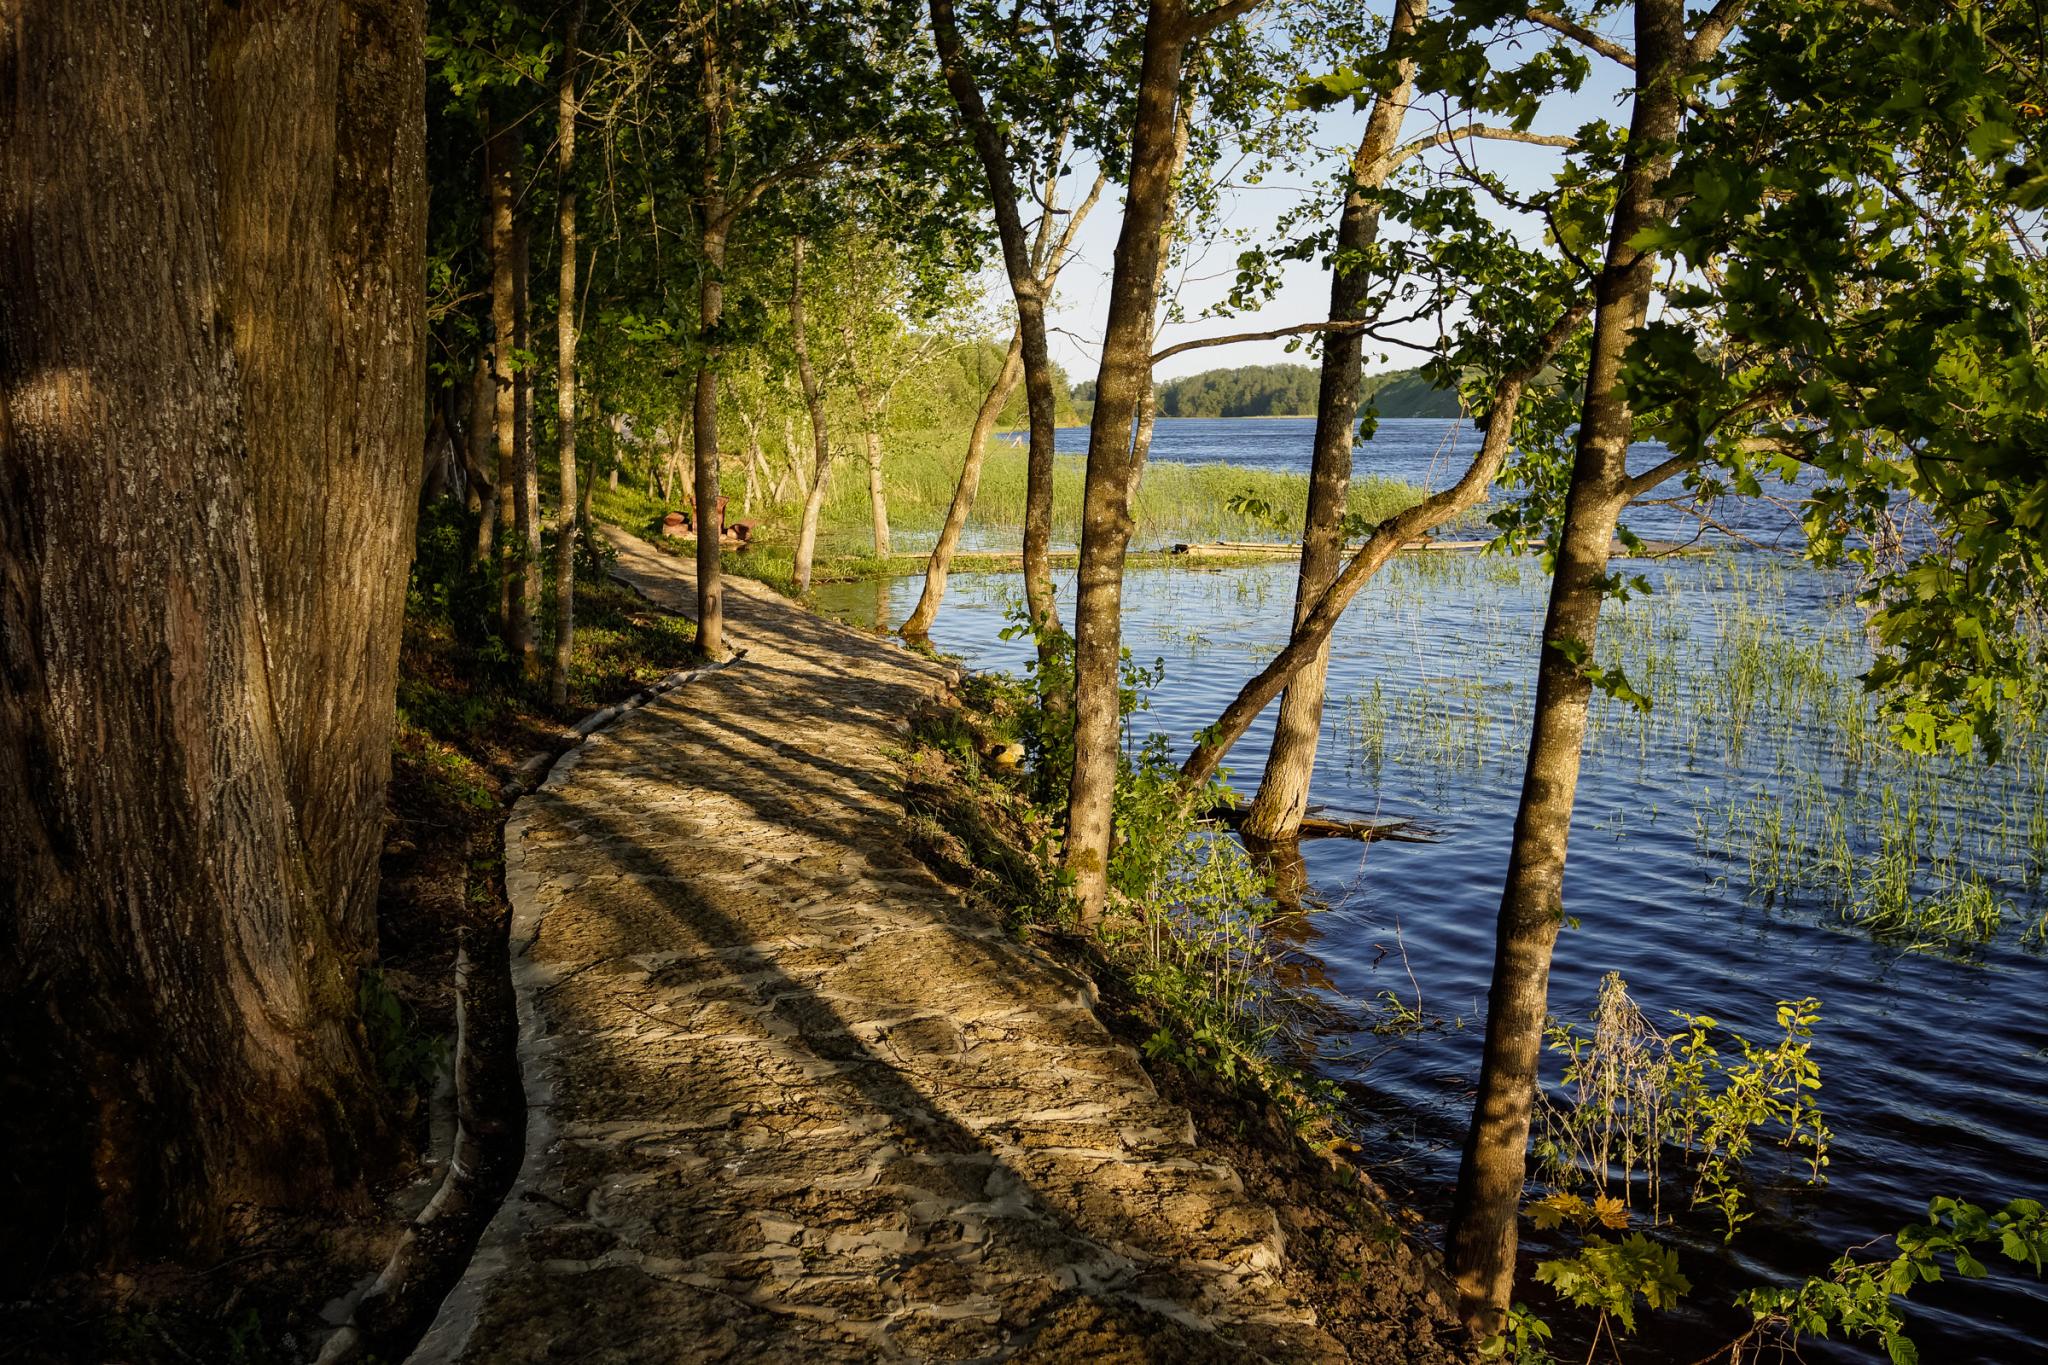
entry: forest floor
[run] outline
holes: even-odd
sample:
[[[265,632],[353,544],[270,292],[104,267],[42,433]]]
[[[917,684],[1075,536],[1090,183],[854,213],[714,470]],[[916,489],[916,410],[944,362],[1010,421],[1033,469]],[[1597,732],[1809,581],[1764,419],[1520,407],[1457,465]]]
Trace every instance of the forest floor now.
[[[1289,1264],[1288,1228],[1327,1216],[1295,1175],[1239,1168],[1198,1138],[1188,1110],[1163,1098],[1134,1050],[1102,1025],[1089,979],[1012,939],[1000,919],[936,877],[909,847],[901,783],[910,714],[949,686],[949,668],[809,614],[762,584],[727,579],[727,633],[745,660],[657,700],[567,755],[506,826],[506,872],[530,1120],[525,1168],[415,1360],[966,1359],[1226,1361],[1456,1358],[1409,1259],[1352,1238],[1350,1264],[1322,1263],[1327,1278],[1384,1282],[1342,1311],[1383,1315],[1365,1339],[1316,1312],[1334,1301]],[[658,604],[694,606],[690,563],[619,535],[619,573]],[[1232,1155],[1258,1162],[1241,1121]]]

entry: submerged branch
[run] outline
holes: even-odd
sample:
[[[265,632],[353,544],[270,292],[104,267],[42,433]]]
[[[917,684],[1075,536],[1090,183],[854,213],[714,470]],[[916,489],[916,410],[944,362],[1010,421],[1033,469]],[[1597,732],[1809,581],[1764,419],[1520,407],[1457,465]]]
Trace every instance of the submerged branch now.
[[[1293,676],[1321,650],[1352,598],[1402,545],[1483,500],[1506,458],[1523,392],[1588,314],[1592,302],[1583,298],[1572,305],[1545,334],[1523,365],[1503,376],[1496,385],[1482,445],[1458,483],[1383,521],[1297,624],[1286,647],[1245,685],[1203,737],[1182,766],[1182,782],[1191,785],[1206,781],[1264,708],[1283,691]]]

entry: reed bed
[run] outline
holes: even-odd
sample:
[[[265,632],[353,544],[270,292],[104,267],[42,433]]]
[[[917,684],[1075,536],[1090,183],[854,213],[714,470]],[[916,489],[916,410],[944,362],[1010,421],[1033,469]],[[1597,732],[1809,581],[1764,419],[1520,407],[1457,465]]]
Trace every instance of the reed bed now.
[[[1305,475],[1224,464],[1183,464],[1154,461],[1147,466],[1132,508],[1138,540],[1275,539],[1272,529],[1228,510],[1232,497],[1246,493],[1277,508],[1290,526],[1301,523],[1309,484]],[[943,523],[958,477],[966,440],[961,432],[921,432],[894,434],[885,447],[884,470],[891,527],[911,532],[935,532]],[[1018,439],[1000,435],[989,445],[970,527],[985,531],[1013,531],[1022,527],[1026,488],[1026,450]],[[835,460],[824,507],[824,527],[836,535],[853,536],[866,531],[870,518],[865,463],[851,459]],[[1381,520],[1419,501],[1422,491],[1399,481],[1368,475],[1353,482],[1349,509],[1368,520]],[[1077,536],[1086,460],[1078,455],[1057,456],[1054,481],[1054,536],[1072,542]]]
[[[2022,724],[1997,764],[1972,756],[1911,754],[1895,744],[1877,705],[1856,679],[1872,658],[1847,580],[1761,556],[1729,554],[1675,568],[1651,567],[1652,591],[1604,612],[1597,654],[1654,700],[1648,712],[1601,694],[1593,702],[1588,743],[1603,780],[1637,783],[1645,795],[1628,820],[1688,819],[1701,869],[1770,911],[1809,913],[1902,950],[1970,954],[2008,933],[2030,948],[2048,941],[2048,734],[2038,722]],[[1524,756],[1543,581],[1533,563],[1448,556],[1396,563],[1376,588],[1375,607],[1413,642],[1416,670],[1387,670],[1336,704],[1332,727],[1355,777],[1374,789],[1390,770],[1454,805],[1480,776],[1509,781]],[[1454,643],[1442,639],[1445,598],[1470,604]],[[1608,832],[1625,839],[1624,816],[1614,815]]]

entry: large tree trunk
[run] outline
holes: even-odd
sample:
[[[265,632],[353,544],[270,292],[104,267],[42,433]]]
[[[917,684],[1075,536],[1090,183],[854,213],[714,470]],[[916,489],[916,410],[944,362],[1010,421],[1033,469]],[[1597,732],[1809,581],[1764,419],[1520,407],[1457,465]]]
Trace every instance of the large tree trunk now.
[[[1563,874],[1592,684],[1565,651],[1593,653],[1609,552],[1619,512],[1631,498],[1626,460],[1633,419],[1620,378],[1627,349],[1645,321],[1658,258],[1630,243],[1665,216],[1662,188],[1682,111],[1678,85],[1686,46],[1684,0],[1639,0],[1635,8],[1637,92],[1606,257],[1596,285],[1596,310],[1585,398],[1545,625],[1525,777],[1499,916],[1482,1067],[1447,1239],[1447,1263],[1459,1287],[1461,1316],[1480,1335],[1497,1331],[1513,1290],[1517,1226],[1554,944],[1564,916]]]
[[[1074,766],[1069,792],[1064,868],[1070,875],[1084,925],[1097,922],[1106,904],[1114,790],[1118,768],[1120,627],[1123,568],[1131,529],[1130,496],[1138,471],[1131,433],[1149,384],[1164,223],[1175,176],[1179,87],[1185,53],[1198,32],[1250,7],[1242,4],[1218,8],[1193,21],[1183,0],[1150,0],[1135,113],[1124,221],[1116,249],[1085,481],[1075,620]]]
[[[798,237],[792,242],[792,289],[789,310],[793,349],[813,435],[814,464],[803,507],[794,555],[793,578],[798,595],[809,592],[820,516],[826,491],[831,459],[823,394],[810,360],[803,305],[803,272],[804,238]]]
[[[962,469],[946,517],[927,566],[924,585],[919,600],[899,632],[910,640],[925,640],[944,597],[951,563],[974,503],[987,448],[1002,411],[1021,378],[1021,331],[1014,332],[997,377],[986,394],[973,424]]]
[[[370,953],[399,627],[423,423],[423,13],[403,0],[235,12],[218,23],[199,0],[0,0],[10,82],[0,141],[0,215],[10,226],[0,271],[0,867],[0,1127],[10,1154],[8,1271],[43,1268],[52,1249],[118,1258],[212,1245],[233,1202],[331,1206],[359,1201],[361,1174],[389,1150],[382,1101],[355,1018],[357,975]]]
[[[538,677],[537,635],[542,595],[542,553],[537,456],[532,423],[533,375],[530,366],[518,369],[514,377],[514,443],[517,478],[514,496],[517,542],[511,554],[514,566],[509,647],[519,661],[523,678]],[[514,331],[516,348],[523,355],[532,356],[530,289],[530,232],[525,222],[518,223],[514,232]]]
[[[1354,430],[1362,370],[1362,334],[1339,332],[1325,336],[1294,619],[1297,627],[1341,568]],[[1352,184],[1341,212],[1335,246],[1329,317],[1335,322],[1356,319],[1368,296],[1369,274],[1357,261],[1378,235],[1380,211],[1370,194],[1384,182],[1414,90],[1415,62],[1399,61],[1397,85],[1377,94],[1352,165]],[[1273,844],[1297,838],[1318,748],[1329,654],[1327,642],[1291,680],[1282,699],[1262,782],[1241,829],[1246,836]],[[1426,10],[1427,0],[1397,0],[1386,41],[1391,51],[1404,45]]]
[[[574,305],[577,279],[577,194],[574,180],[577,106],[575,84],[578,39],[584,6],[579,3],[567,19],[558,90],[558,229],[560,256],[557,319],[558,409],[558,497],[555,556],[555,635],[549,686],[550,702],[559,707],[567,703],[568,674],[574,646],[574,586],[576,527],[578,507],[576,380],[577,325]]]
[[[516,443],[516,401],[513,354],[516,340],[515,254],[512,187],[516,132],[492,120],[485,145],[490,177],[490,223],[492,350],[495,425],[497,512],[496,543],[499,573],[499,627],[505,639],[514,640],[514,562],[519,479]]]

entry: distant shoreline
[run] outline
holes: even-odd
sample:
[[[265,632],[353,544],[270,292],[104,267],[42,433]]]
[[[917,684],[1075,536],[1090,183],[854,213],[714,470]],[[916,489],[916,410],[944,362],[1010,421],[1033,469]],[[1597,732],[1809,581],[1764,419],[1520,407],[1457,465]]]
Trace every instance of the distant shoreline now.
[[[1225,417],[1157,417],[1156,422],[1259,422],[1281,420],[1314,420],[1316,413],[1274,413]],[[1453,423],[1472,423],[1477,420],[1464,416],[1421,416],[1381,416],[1380,422],[1407,421]],[[1010,427],[997,430],[995,434],[998,438],[1024,437],[1029,433],[1027,427]],[[1090,424],[1085,421],[1056,424],[1055,430],[1086,429]]]

